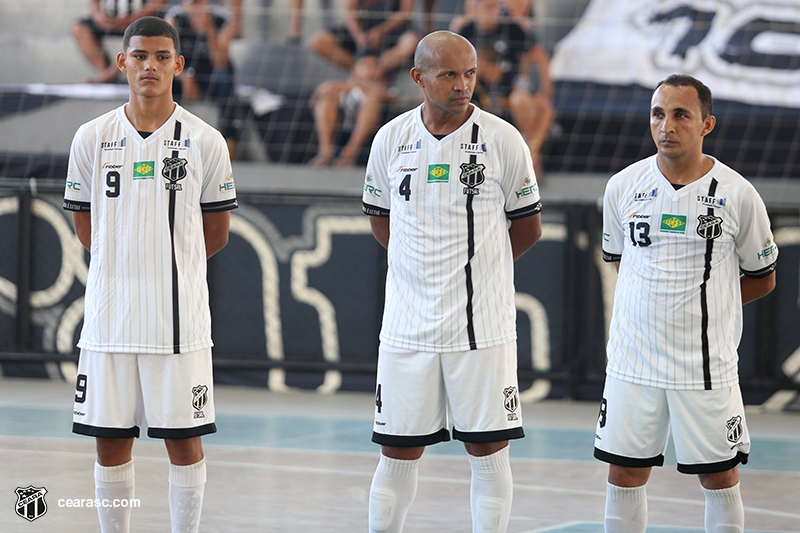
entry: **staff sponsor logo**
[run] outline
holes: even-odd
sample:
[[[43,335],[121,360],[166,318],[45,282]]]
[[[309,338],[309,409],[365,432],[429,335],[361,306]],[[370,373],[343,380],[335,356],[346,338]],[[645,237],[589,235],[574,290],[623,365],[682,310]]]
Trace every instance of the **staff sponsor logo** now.
[[[698,218],[697,234],[702,237],[709,240],[715,239],[722,235],[722,225],[723,221],[722,218],[712,215],[704,215],[700,214]]]
[[[171,150],[184,150],[188,149],[189,145],[189,139],[180,140],[170,139],[164,139],[163,144],[164,148]]]
[[[658,187],[646,192],[640,192],[634,193],[634,201],[648,201],[652,200],[657,197],[658,191]]]
[[[125,146],[125,138],[121,138],[123,139],[112,141],[104,141],[100,143],[100,148],[104,151],[109,151],[122,150]]]
[[[416,153],[420,148],[422,141],[418,140],[414,143],[401,145],[397,147],[397,153],[404,154]]]
[[[686,230],[686,216],[682,215],[662,214],[660,229],[661,232],[668,233],[676,233],[685,234]]]
[[[460,149],[467,153],[472,154],[481,154],[486,152],[486,147],[485,143],[460,143]]]
[[[697,195],[696,200],[700,203],[705,206],[713,208],[720,208],[725,206],[727,202],[726,198],[713,197],[711,196]]]
[[[14,490],[18,498],[15,507],[15,511],[17,515],[31,522],[37,519],[46,513],[47,507],[44,497],[48,492],[46,488],[29,486],[27,487],[18,487]]]

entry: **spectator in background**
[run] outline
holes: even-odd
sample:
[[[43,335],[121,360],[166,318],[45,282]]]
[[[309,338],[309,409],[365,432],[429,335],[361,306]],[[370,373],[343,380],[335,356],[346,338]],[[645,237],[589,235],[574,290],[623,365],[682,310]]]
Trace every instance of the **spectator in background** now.
[[[521,26],[516,17],[511,17],[498,0],[466,0],[465,9],[467,14],[454,20],[451,26],[451,30],[464,36],[474,45],[478,53],[478,69],[479,83],[474,96],[475,103],[487,110],[500,114],[508,109],[512,123],[521,131],[529,147],[537,176],[541,182],[542,175],[541,148],[548,135],[554,116],[552,101],[553,85],[549,75],[549,56],[542,46],[538,45],[532,32]],[[538,80],[538,89],[534,90],[531,80],[531,68],[535,64]]]
[[[310,46],[316,53],[351,72],[357,55],[367,52],[378,57],[377,74],[379,78],[385,79],[412,56],[419,38],[409,27],[415,0],[347,0],[344,25],[323,30],[312,37]]]
[[[378,76],[378,56],[367,54],[357,59],[348,79],[344,81],[336,80],[328,80],[318,86],[312,96],[311,101],[319,144],[318,154],[311,161],[312,166],[321,167],[331,165],[338,167],[350,167],[359,163],[360,156],[368,154],[363,150],[367,141],[376,129],[382,114],[384,103],[391,101],[393,96]],[[335,159],[337,132],[342,134],[343,147]]]
[[[226,8],[210,4],[209,0],[181,0],[179,5],[172,7],[165,16],[166,21],[176,28],[180,37],[181,53],[185,58],[185,67],[182,73],[176,77],[173,92],[177,99],[196,100],[203,97],[212,99],[219,106],[220,114],[218,129],[226,140],[232,159],[236,159],[236,147],[241,138],[242,122],[239,104],[234,94],[234,72],[229,56],[230,43],[239,30],[236,20]]]
[[[96,76],[86,81],[93,83],[110,83],[115,81],[120,72],[117,66],[103,49],[102,44],[103,38],[108,35],[122,36],[126,28],[134,21],[145,16],[158,15],[166,4],[166,0],[90,0],[90,17],[74,22],[71,27],[71,31],[83,55],[97,72]]]

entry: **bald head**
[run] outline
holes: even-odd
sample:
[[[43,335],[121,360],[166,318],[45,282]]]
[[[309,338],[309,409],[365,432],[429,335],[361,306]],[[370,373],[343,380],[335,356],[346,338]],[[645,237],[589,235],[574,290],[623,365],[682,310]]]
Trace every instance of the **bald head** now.
[[[430,33],[421,40],[417,45],[414,57],[414,67],[425,73],[435,66],[440,58],[441,51],[459,49],[463,50],[469,49],[475,54],[474,48],[470,42],[462,36],[449,31],[442,30]]]

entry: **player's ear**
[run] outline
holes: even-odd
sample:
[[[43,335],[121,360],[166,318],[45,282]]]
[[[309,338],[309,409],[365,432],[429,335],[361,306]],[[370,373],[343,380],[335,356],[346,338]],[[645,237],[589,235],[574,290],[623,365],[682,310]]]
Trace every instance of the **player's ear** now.
[[[715,126],[716,122],[716,118],[712,115],[708,115],[704,120],[704,125],[703,129],[702,136],[705,136],[711,132]]]
[[[185,59],[183,55],[179,55],[176,59],[175,67],[174,76],[178,76],[183,70],[185,66]]]
[[[116,63],[119,70],[124,73],[126,72],[126,66],[125,64],[126,56],[124,52],[119,52],[116,57]]]
[[[421,88],[425,88],[423,72],[415,67],[411,69],[410,74],[412,78],[416,85],[417,85]]]

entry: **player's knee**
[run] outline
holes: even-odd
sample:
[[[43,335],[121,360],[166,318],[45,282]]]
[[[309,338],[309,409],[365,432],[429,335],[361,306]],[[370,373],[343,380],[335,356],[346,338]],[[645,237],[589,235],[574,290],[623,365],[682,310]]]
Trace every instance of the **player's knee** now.
[[[507,510],[505,501],[497,498],[486,497],[482,497],[477,500],[474,518],[474,531],[493,533],[499,533],[505,530]]]
[[[392,524],[397,506],[397,498],[394,492],[383,489],[373,488],[370,491],[369,518],[369,525],[371,530],[378,531],[386,531]]]

